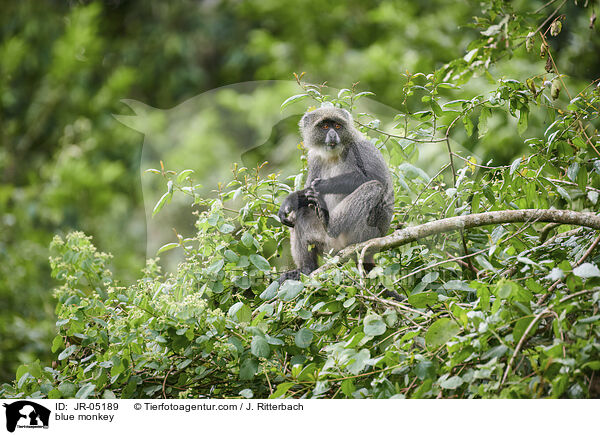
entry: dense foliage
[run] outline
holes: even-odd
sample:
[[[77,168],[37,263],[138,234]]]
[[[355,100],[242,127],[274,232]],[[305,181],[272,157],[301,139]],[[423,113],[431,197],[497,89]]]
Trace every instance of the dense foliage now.
[[[174,273],[163,273],[156,259],[148,261],[142,277],[132,284],[113,278],[112,256],[97,251],[87,236],[78,232],[55,237],[51,245],[51,275],[61,286],[55,290],[58,331],[51,345],[53,365],[37,361],[19,366],[14,384],[4,384],[0,394],[7,397],[377,397],[598,397],[600,278],[597,231],[572,226],[527,222],[443,234],[378,254],[378,266],[365,278],[351,261],[300,282],[288,281],[280,288],[272,283],[277,255],[284,253],[287,232],[275,218],[279,203],[290,190],[302,185],[302,173],[288,184],[276,175],[236,166],[216,198],[201,194],[192,170],[154,171],[164,180],[165,194],[155,207],[158,214],[173,195],[187,195],[197,211],[196,235],[164,246],[159,253],[180,249],[186,256]],[[550,208],[597,212],[600,189],[599,83],[561,68],[561,41],[570,26],[587,28],[578,21],[590,16],[585,9],[554,2],[532,15],[496,0],[485,6],[465,55],[454,50],[443,66],[424,63],[416,69],[433,73],[397,73],[393,62],[382,69],[373,64],[361,87],[386,96],[398,112],[393,126],[381,124],[376,114],[355,114],[360,129],[374,140],[390,164],[395,180],[396,212],[392,226],[413,225],[445,217],[505,209]],[[134,179],[120,159],[77,159],[79,152],[106,154],[113,133],[91,114],[73,122],[67,111],[57,114],[43,104],[50,116],[65,116],[65,132],[51,130],[60,144],[77,144],[70,154],[56,148],[58,185],[38,183],[26,188],[15,224],[24,233],[34,227],[37,215],[24,209],[40,191],[48,193],[49,206],[39,205],[55,223],[72,215],[75,229],[93,215],[58,213],[61,207],[113,208],[114,225],[102,227],[121,236],[115,189],[104,195],[107,183],[126,183]],[[41,231],[0,253],[19,265],[4,262],[0,270],[10,287],[11,306],[25,303],[17,289],[33,276],[44,289],[43,269],[31,266],[16,278],[10,274],[27,264],[25,254],[10,256],[26,241],[41,258],[45,251],[39,246],[48,236]],[[360,91],[352,87],[330,95],[327,87],[309,85],[299,76],[299,94],[285,103],[306,107],[331,103],[354,111]],[[392,3],[384,2],[367,15],[376,29],[358,26],[376,40],[365,49],[372,58],[393,53]],[[72,10],[71,27],[59,44],[79,44],[87,34],[91,41],[85,52],[90,56],[102,45],[86,32],[102,10],[94,3]],[[265,41],[270,32],[255,30],[246,51],[231,56],[224,71],[240,71],[253,65],[242,56],[263,44],[277,53],[288,52],[275,41]],[[301,57],[327,58],[327,66],[313,74],[319,78],[338,71],[335,55],[345,46],[319,45],[321,49],[300,55],[303,45],[291,51]],[[102,100],[90,104],[89,110],[105,115],[113,97],[133,86],[135,70],[129,71]],[[287,13],[277,2],[248,3],[229,13],[255,17]],[[85,81],[92,78],[58,55],[56,75],[44,78],[54,90],[53,80],[74,81],[64,70]],[[500,76],[513,55],[535,65],[533,73]],[[434,146],[444,161],[424,170],[415,165],[425,145]],[[279,68],[288,74],[293,63],[276,59],[256,71],[270,77]],[[267,25],[285,27],[291,45],[298,20],[268,20]],[[0,199],[11,205],[20,174],[14,174]],[[421,44],[428,47],[443,40],[423,31]],[[72,200],[87,185],[89,204]],[[506,163],[514,143],[522,143],[520,155]],[[17,50],[22,43],[13,37],[3,50]],[[472,155],[456,150],[457,141],[476,151]],[[3,169],[23,164],[14,153],[10,161]],[[325,32],[353,30],[343,26],[326,26]],[[88,65],[90,76],[102,61],[100,57]],[[190,56],[174,41],[169,48]],[[408,9],[400,21],[420,11]],[[12,129],[26,128],[14,119]],[[118,136],[135,141],[134,133]],[[185,79],[172,82],[185,89]],[[128,260],[115,259],[122,269]],[[45,132],[33,130],[34,139]],[[570,50],[564,57],[577,58]]]
[[[336,82],[338,86],[359,80],[388,104],[393,104],[399,94],[393,75],[400,69],[428,71],[461,54],[468,41],[467,33],[456,26],[471,19],[472,8],[439,0],[422,5],[356,0],[335,6],[323,27],[323,4],[313,0],[298,1],[295,8],[277,0],[199,2],[195,0],[181,0],[148,4],[144,1],[65,1],[3,0],[0,22],[0,240],[0,381],[11,380],[21,362],[51,359],[46,342],[52,338],[54,321],[51,288],[57,284],[49,278],[48,247],[54,235],[80,229],[93,236],[99,248],[114,252],[113,270],[125,282],[134,282],[144,264],[146,236],[139,175],[141,135],[114,120],[112,113],[131,114],[119,101],[124,98],[135,99],[159,108],[170,108],[188,98],[223,85],[265,79],[290,80],[292,71],[309,70],[316,80]],[[270,107],[277,108],[281,101],[279,94],[270,97]],[[439,28],[439,16],[448,20]]]

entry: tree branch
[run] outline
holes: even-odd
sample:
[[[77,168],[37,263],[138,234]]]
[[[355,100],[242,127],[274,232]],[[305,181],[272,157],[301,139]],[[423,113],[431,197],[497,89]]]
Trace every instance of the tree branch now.
[[[313,276],[333,267],[338,263],[346,261],[356,252],[361,252],[361,257],[384,250],[388,250],[433,235],[488,225],[494,225],[506,223],[527,222],[552,222],[562,224],[577,225],[600,230],[600,216],[590,213],[565,210],[543,209],[525,209],[521,210],[508,210],[488,212],[447,218],[397,230],[390,235],[373,239],[357,244],[349,246],[340,251],[336,256],[312,273]]]

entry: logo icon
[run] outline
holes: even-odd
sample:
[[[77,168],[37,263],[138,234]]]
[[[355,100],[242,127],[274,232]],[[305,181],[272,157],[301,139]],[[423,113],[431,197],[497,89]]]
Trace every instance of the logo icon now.
[[[51,411],[43,406],[31,401],[22,400],[8,404],[4,404],[6,416],[6,427],[9,432],[14,432],[16,428],[48,428]]]

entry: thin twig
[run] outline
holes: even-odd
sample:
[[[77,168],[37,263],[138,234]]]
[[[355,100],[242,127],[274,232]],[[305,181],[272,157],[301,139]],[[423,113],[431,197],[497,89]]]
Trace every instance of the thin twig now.
[[[418,139],[405,136],[398,135],[383,131],[378,129],[356,121],[356,123],[360,126],[371,130],[383,135],[394,138],[408,140],[413,142],[422,143],[436,143],[445,141],[445,138],[422,139]]]
[[[558,301],[560,302],[558,303],[563,303],[569,300],[582,295],[590,293],[594,293],[600,290],[600,289],[596,288],[595,289],[589,290],[583,290],[564,297]]]
[[[457,260],[463,260],[467,258],[475,256],[484,252],[490,248],[485,248],[476,252],[459,257],[450,258],[416,270],[402,277],[394,282],[399,282],[419,273],[439,266],[446,263],[451,262],[457,262]]]
[[[173,371],[173,367],[171,367],[166,374],[163,381],[162,386],[162,390],[163,398],[166,399],[167,399],[166,392],[166,385],[167,379],[171,372]]]
[[[557,182],[563,184],[574,186],[580,186],[576,183],[564,180],[555,179],[551,178],[547,178],[547,180],[554,182]],[[600,193],[600,189],[595,188],[590,186],[585,186],[586,191],[587,190],[594,191]]]
[[[409,208],[404,214],[402,218],[403,222],[406,218],[408,214],[415,206],[423,193],[428,189],[435,179],[445,171],[450,165],[450,163],[448,163],[442,167],[434,176],[430,178],[429,182],[427,184],[412,202],[411,206]]]
[[[581,265],[591,254],[596,247],[597,247],[600,242],[600,234],[594,241],[584,254],[576,264],[576,267]]]
[[[536,323],[546,314],[550,313],[551,310],[548,308],[546,308],[537,315],[528,326],[523,334],[510,359],[507,365],[505,372],[501,381],[500,386],[502,386],[506,380],[516,356],[520,350],[524,343],[529,333],[533,328]]]
[[[578,260],[574,267],[580,266],[589,256],[597,246],[600,242],[600,234],[590,246],[586,251],[582,257]],[[539,305],[544,304],[546,300],[550,297],[559,284],[563,281],[561,277],[554,282],[548,290],[548,292],[540,297],[537,303]]]
[[[356,296],[358,297],[375,302],[381,303],[382,305],[386,305],[395,307],[406,311],[411,312],[420,316],[431,317],[431,314],[416,310],[408,306],[398,302],[393,301],[380,298],[376,296],[358,295]],[[419,328],[423,328],[421,326],[417,325]]]
[[[266,368],[263,368],[263,370],[265,377],[267,381],[270,392],[270,395],[274,394],[273,393],[273,389],[270,380],[266,371]]]

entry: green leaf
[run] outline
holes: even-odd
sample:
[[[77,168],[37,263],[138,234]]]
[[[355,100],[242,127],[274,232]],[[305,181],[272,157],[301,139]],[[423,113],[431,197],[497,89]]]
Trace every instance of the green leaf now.
[[[435,115],[439,117],[443,116],[443,111],[437,101],[431,98],[430,105]]]
[[[58,389],[61,393],[64,399],[65,398],[69,398],[74,396],[76,387],[73,383],[66,381],[59,384]]]
[[[370,314],[365,317],[364,322],[364,326],[363,330],[366,335],[371,336],[376,336],[384,334],[386,330],[386,326],[384,321],[380,315],[374,314]]]
[[[179,246],[179,243],[169,243],[164,245],[160,248],[159,249],[156,254],[157,255],[163,252],[168,251],[175,248]]]
[[[449,340],[460,332],[460,327],[452,320],[448,318],[442,318],[435,321],[429,328],[425,336],[426,345],[430,348],[436,348],[445,344]]]
[[[229,262],[234,263],[236,263],[239,259],[240,258],[238,254],[237,254],[233,251],[229,249],[228,249],[224,252],[224,256]]]
[[[224,259],[220,258],[214,262],[206,268],[206,272],[210,274],[215,274],[219,272],[223,268],[224,264]]]
[[[427,360],[423,360],[416,365],[415,372],[417,376],[421,381],[427,378],[433,378],[436,373],[435,366],[432,361]]]
[[[469,100],[459,99],[457,100],[453,100],[446,103],[444,105],[445,108],[449,108],[462,106],[462,104],[467,102]]]
[[[361,351],[355,354],[351,359],[352,363],[347,366],[347,370],[351,373],[355,375],[359,374],[367,366],[367,362],[370,358],[370,353],[368,349],[361,349]]]
[[[246,305],[242,302],[237,302],[229,308],[228,312],[228,316],[235,318],[241,323],[250,323],[252,315],[252,310]]]
[[[586,262],[577,267],[573,269],[573,274],[581,278],[585,278],[600,277],[600,272],[599,268],[595,264]]]
[[[471,137],[473,133],[474,127],[474,125],[469,115],[465,114],[462,119],[462,121],[466,131],[468,137]]]
[[[515,324],[513,331],[513,339],[517,342],[521,339],[525,331],[529,326],[531,322],[534,318],[533,316],[528,316],[518,320]],[[530,334],[535,332],[535,327],[531,329]]]
[[[527,128],[528,124],[528,116],[529,110],[527,109],[521,109],[519,112],[519,116],[517,126],[519,135],[523,134]]]
[[[61,352],[58,356],[58,360],[60,361],[65,359],[72,355],[77,349],[77,346],[73,345],[71,345]]]
[[[294,299],[304,288],[304,284],[302,282],[294,280],[286,280],[281,286],[277,296],[284,301],[290,301]]]
[[[350,96],[345,94],[351,94],[352,92],[351,90],[346,88],[341,88],[337,95],[337,97],[338,99],[345,98],[343,97],[347,98]]]
[[[48,399],[58,399],[62,398],[62,395],[59,389],[54,388],[48,392]]]
[[[274,281],[259,295],[260,299],[267,300],[273,299],[277,294],[277,290],[279,289],[279,283],[278,281]]]
[[[514,288],[513,295],[516,301],[519,301],[525,303],[529,302],[532,300],[533,296],[532,292],[527,288],[524,287],[517,283],[514,283]]]
[[[421,385],[412,395],[411,398],[418,399],[418,398],[422,398],[424,394],[428,392],[430,390],[433,383],[433,379],[429,378],[428,377]]]
[[[575,181],[582,191],[585,192],[586,188],[589,184],[588,175],[586,167],[580,167]],[[589,192],[593,192],[597,194],[597,192],[591,191]]]
[[[590,317],[582,318],[577,320],[577,323],[582,324],[592,323],[596,324],[600,319],[600,315],[595,315]]]
[[[241,380],[251,380],[258,371],[258,360],[248,358],[241,361],[239,376]]]
[[[268,358],[270,354],[270,347],[267,341],[264,337],[258,336],[254,336],[251,343],[251,353],[257,357],[264,358]]]
[[[489,310],[490,304],[490,294],[489,290],[487,286],[480,286],[477,290],[477,295],[479,298],[479,308],[484,312]]]
[[[185,177],[187,177],[195,171],[191,169],[186,169],[182,171],[181,171],[177,177],[177,184],[179,184],[187,178]]]
[[[258,269],[264,272],[270,272],[271,268],[269,262],[263,257],[257,254],[251,254],[249,257],[251,263]]]
[[[305,328],[301,328],[295,335],[295,345],[301,348],[308,348],[310,345],[312,341],[313,337],[313,332],[309,329]]]
[[[577,162],[573,162],[567,169],[567,175],[569,179],[573,182],[577,181],[577,176],[579,172],[579,165]]]
[[[55,336],[52,342],[51,351],[53,353],[54,353],[59,349],[64,346],[64,345],[63,337],[59,335],[56,336]]]
[[[253,391],[251,389],[248,388],[241,390],[239,393],[241,396],[247,399],[252,399],[254,395]]]
[[[413,294],[408,297],[408,302],[416,308],[426,308],[427,306],[435,304],[438,300],[438,294],[434,292],[423,292],[421,293]]]
[[[488,129],[488,121],[491,116],[491,109],[487,107],[483,107],[480,114],[478,124],[478,138],[482,137],[487,133]]]
[[[288,98],[282,103],[280,108],[281,110],[295,102],[301,101],[309,96],[309,94],[305,93],[301,94],[294,95]]]
[[[513,291],[516,291],[516,284],[511,281],[505,279],[501,279],[496,286],[496,295],[501,299],[508,299],[513,293]]]
[[[481,358],[485,361],[489,360],[493,358],[499,358],[505,354],[508,350],[507,346],[503,344],[496,346],[491,349],[483,354]]]
[[[228,223],[223,223],[219,228],[219,230],[221,233],[228,234],[232,232],[235,228],[234,226]]]
[[[488,184],[484,185],[482,190],[483,190],[484,195],[488,200],[491,204],[494,204],[496,200],[494,193],[492,189]]]
[[[461,386],[464,382],[460,376],[453,376],[445,380],[440,383],[440,387],[443,389],[455,389]]]
[[[29,370],[27,366],[26,365],[22,365],[18,367],[16,374],[16,380],[19,380],[26,372],[27,374]]]
[[[520,157],[513,161],[513,162],[510,167],[510,172],[509,170],[510,175],[513,175],[514,173],[519,167],[521,163],[522,159],[522,157]]]
[[[84,399],[88,397],[93,393],[95,389],[95,385],[91,383],[87,383],[82,386],[77,392],[75,396],[75,398],[80,399]]]
[[[291,387],[295,385],[295,383],[291,382],[285,382],[278,385],[276,390],[270,397],[269,395],[269,399],[275,399],[280,397],[284,395]]]
[[[154,217],[163,207],[167,200],[171,197],[172,197],[172,192],[166,192],[166,193],[162,195],[158,202],[156,204],[152,212],[152,217]]]
[[[354,95],[353,98],[355,101],[364,96],[375,95],[375,93],[368,91],[362,91],[364,92],[360,92]]]
[[[344,301],[343,306],[344,308],[348,308],[352,306],[356,301],[356,298],[354,297],[352,297]]]
[[[242,236],[241,239],[242,243],[248,248],[252,247],[254,244],[255,239],[254,238],[249,232],[245,232]]]
[[[351,398],[353,393],[357,390],[356,389],[353,379],[345,379],[341,384],[341,389],[345,396],[349,398]]]
[[[563,187],[559,186],[555,186],[557,191],[565,200],[570,201],[571,199],[570,195],[568,193]]]

